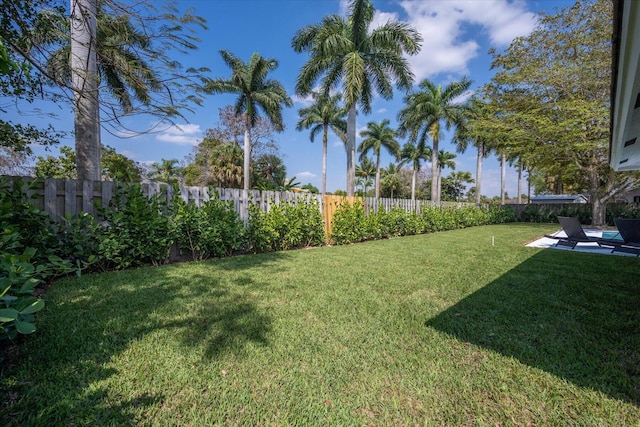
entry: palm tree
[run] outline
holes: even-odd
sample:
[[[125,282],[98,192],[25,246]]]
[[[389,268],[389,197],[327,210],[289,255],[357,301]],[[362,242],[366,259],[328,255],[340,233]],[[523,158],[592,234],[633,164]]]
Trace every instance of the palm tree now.
[[[167,183],[171,185],[178,184],[183,175],[183,168],[180,167],[177,159],[161,159],[160,163],[154,162],[151,166],[148,174],[150,179]]]
[[[162,35],[155,37],[147,31],[135,26],[129,14],[118,14],[107,9],[105,2],[97,0],[71,0],[71,15],[68,21],[63,15],[52,13],[47,14],[48,19],[53,21],[53,25],[64,31],[54,33],[42,32],[37,34],[40,43],[52,45],[55,49],[44,66],[46,74],[62,87],[71,88],[74,99],[74,125],[78,175],[79,179],[100,179],[101,129],[101,105],[105,104],[105,96],[110,97],[117,102],[102,107],[113,123],[120,123],[117,116],[134,112],[134,105],[147,107],[145,112],[168,118],[182,115],[177,107],[181,100],[169,89],[181,79],[192,75],[190,70],[178,77],[172,75],[172,81],[162,80],[153,68],[157,64],[166,72],[180,67],[178,63],[154,46],[163,45],[162,49],[167,49],[169,45],[185,49],[196,49],[191,37],[178,34],[184,27],[165,25]],[[159,106],[154,96],[160,92],[167,103]],[[163,19],[170,20],[176,19],[164,14]],[[169,43],[162,43],[161,39],[167,39]]]
[[[470,143],[477,148],[477,159],[475,184],[476,182],[475,202],[478,206],[481,202],[481,189],[482,167],[483,159],[489,155],[490,150],[487,149],[486,138],[483,133],[482,121],[486,119],[487,109],[484,103],[476,97],[472,97],[468,103],[468,108],[465,112],[465,116],[462,124],[457,127],[454,133],[453,142],[456,146],[456,150],[460,153],[464,153]]]
[[[213,148],[207,161],[211,180],[220,187],[231,188],[240,188],[243,180],[243,168],[244,158],[242,149],[234,142],[220,144]]]
[[[400,134],[403,136],[408,133],[412,141],[425,139],[428,134],[433,139],[432,154],[432,178],[438,176],[437,172],[438,168],[439,140],[441,136],[442,124],[448,131],[452,126],[457,127],[463,123],[464,113],[467,108],[464,104],[457,102],[457,98],[469,89],[472,82],[464,78],[459,82],[453,82],[444,88],[440,85],[436,85],[428,79],[423,80],[419,86],[419,90],[406,96],[404,100],[406,105],[399,114],[398,119],[400,126]],[[440,189],[438,185],[433,185],[431,191],[432,202],[440,203]]]
[[[361,183],[363,183],[364,189],[364,194],[366,197],[367,188],[371,181],[371,177],[376,175],[376,167],[373,162],[369,157],[363,156],[365,157],[361,157],[361,162],[356,167],[355,173],[357,178],[361,178]]]
[[[400,149],[399,143],[395,139],[395,131],[389,127],[389,119],[384,119],[381,123],[369,122],[366,130],[362,131],[360,134],[364,139],[358,149],[361,154],[361,159],[367,155],[371,150],[376,157],[375,192],[375,199],[379,198],[380,188],[380,152],[382,147],[386,148],[389,153],[398,158]]]
[[[457,171],[449,174],[445,179],[450,181],[452,188],[455,201],[459,201],[461,195],[463,195],[465,184],[470,183],[474,183],[471,173],[467,171]]]
[[[71,0],[71,35],[70,44],[72,79],[72,87],[74,95],[74,126],[76,145],[77,172],[79,180],[101,180],[101,149],[99,119],[98,78],[96,52],[96,28],[97,0]]]
[[[438,173],[436,183],[439,189],[441,188],[442,178],[442,172],[444,168],[450,168],[455,170],[456,163],[453,160],[457,157],[456,154],[452,153],[442,150],[440,150],[438,157]],[[432,179],[432,183],[434,182]]]
[[[382,178],[381,181],[385,189],[388,188],[390,191],[390,197],[393,199],[394,190],[398,191],[401,187],[401,184],[399,175],[400,167],[394,163],[390,163],[389,166],[381,171]]]
[[[296,130],[311,129],[310,138],[312,143],[317,135],[321,130],[323,134],[322,175],[322,195],[324,196],[326,192],[327,149],[328,131],[330,128],[342,141],[346,140],[347,123],[345,119],[346,114],[346,110],[338,105],[341,95],[327,96],[323,94],[313,93],[314,104],[309,107],[300,109],[299,112],[300,119],[297,123]]]
[[[390,21],[380,27],[370,30],[375,10],[370,0],[352,0],[349,5],[349,15],[347,19],[337,15],[331,15],[324,17],[321,23],[307,26],[298,31],[292,39],[292,48],[299,53],[305,51],[309,52],[310,58],[301,70],[296,83],[296,92],[303,96],[309,94],[316,83],[320,78],[323,93],[328,94],[332,89],[342,86],[343,100],[348,111],[347,126],[347,195],[353,196],[355,185],[356,117],[357,105],[365,113],[371,112],[371,102],[375,92],[387,100],[392,97],[392,82],[396,82],[398,88],[409,90],[413,82],[413,75],[403,54],[416,54],[420,50],[422,39],[419,33],[407,24]]]
[[[277,68],[278,62],[274,59],[264,58],[257,53],[253,54],[247,64],[228,51],[220,50],[223,61],[233,70],[230,79],[212,79],[206,85],[204,90],[214,94],[231,93],[238,95],[235,105],[235,114],[244,118],[245,127],[244,142],[244,190],[250,190],[251,129],[256,124],[260,109],[266,115],[277,132],[285,129],[282,118],[282,106],[291,106],[292,102],[281,83],[275,80],[267,79],[267,74]]]
[[[419,140],[418,143],[406,143],[402,148],[400,154],[401,162],[400,167],[405,164],[411,164],[412,170],[411,199],[415,201],[417,175],[420,169],[422,160],[427,160],[431,155],[431,150],[424,142],[423,138],[421,143]]]

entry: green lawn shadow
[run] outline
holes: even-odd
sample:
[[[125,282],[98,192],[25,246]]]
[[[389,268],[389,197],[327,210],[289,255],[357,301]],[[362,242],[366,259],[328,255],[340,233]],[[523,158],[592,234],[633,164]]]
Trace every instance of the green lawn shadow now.
[[[600,391],[614,398],[640,405],[640,281],[638,277],[638,259],[621,257],[616,263],[604,262],[602,255],[543,250],[495,280],[426,322],[426,326],[446,333],[456,338],[516,359],[529,366],[543,370],[580,386]],[[580,267],[586,263],[590,264],[589,273],[583,272]]]
[[[251,288],[263,285],[255,282],[245,270],[258,268],[266,270],[281,268],[278,261],[289,256],[282,252],[251,256],[243,256],[192,263],[193,269],[218,269],[220,274],[179,274],[187,264],[147,267],[134,270],[88,275],[78,279],[68,278],[54,285],[45,298],[48,305],[38,326],[38,333],[24,343],[21,359],[16,361],[28,373],[29,383],[10,383],[3,379],[0,383],[0,419],[6,419],[6,425],[22,425],[26,419],[32,425],[55,425],[100,424],[100,417],[122,426],[138,425],[134,413],[163,403],[171,398],[159,390],[151,394],[143,392],[129,399],[121,398],[114,401],[108,390],[96,385],[121,372],[107,367],[110,360],[127,350],[133,342],[144,339],[147,335],[164,330],[176,336],[187,353],[197,351],[203,362],[231,353],[238,357],[244,357],[244,347],[249,344],[269,345],[268,336],[273,321],[268,314],[260,310],[255,300],[251,298]],[[49,384],[58,384],[53,389],[67,391],[53,399],[46,399]],[[28,404],[20,401],[19,396],[31,394]],[[58,304],[65,305],[64,309],[57,309]]]

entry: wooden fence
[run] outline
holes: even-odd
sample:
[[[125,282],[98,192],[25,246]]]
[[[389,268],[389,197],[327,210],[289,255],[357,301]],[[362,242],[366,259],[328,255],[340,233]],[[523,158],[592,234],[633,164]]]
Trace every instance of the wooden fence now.
[[[170,185],[158,183],[141,183],[141,192],[148,197],[158,195],[170,201],[174,197],[179,197],[184,201],[200,206],[206,201],[214,197],[214,191],[222,201],[231,200],[236,211],[243,220],[248,220],[248,209],[250,205],[257,205],[262,211],[268,211],[271,205],[283,202],[293,202],[316,199],[323,216],[326,235],[330,235],[333,216],[337,208],[344,202],[352,204],[357,200],[361,200],[367,213],[381,209],[387,211],[396,206],[408,211],[415,211],[419,213],[422,207],[434,205],[429,201],[380,198],[365,198],[325,195],[324,197],[308,193],[283,192],[218,188],[186,186],[178,187],[177,192]],[[48,213],[53,219],[58,220],[66,214],[74,215],[85,212],[97,216],[96,206],[107,206],[114,195],[125,184],[107,181],[83,181],[67,179],[44,179],[28,177],[4,177],[15,184],[20,182],[30,201],[34,206]],[[470,203],[442,202],[441,206],[451,206],[474,205]]]
[[[49,214],[53,219],[58,220],[66,214],[72,215],[84,212],[96,215],[96,206],[107,206],[119,188],[125,184],[106,181],[83,181],[67,179],[42,179],[27,177],[4,177],[16,183],[22,180],[22,186],[28,197],[31,204]],[[146,196],[158,195],[170,200],[174,197],[179,197],[184,201],[200,206],[206,201],[214,197],[215,191],[222,201],[232,200],[235,209],[243,220],[248,219],[248,209],[251,204],[256,205],[266,212],[273,203],[290,202],[314,199],[322,206],[322,197],[307,193],[283,192],[216,188],[183,186],[175,193],[173,187],[159,183],[141,183],[141,191]]]

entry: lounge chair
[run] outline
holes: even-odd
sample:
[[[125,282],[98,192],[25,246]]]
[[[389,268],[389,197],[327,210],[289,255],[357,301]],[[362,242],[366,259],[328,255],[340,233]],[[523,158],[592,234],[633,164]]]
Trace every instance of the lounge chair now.
[[[587,236],[582,227],[577,217],[564,217],[558,216],[557,218],[566,236],[554,235],[546,235],[545,237],[556,239],[558,240],[555,246],[566,246],[574,249],[578,243],[597,243],[600,247],[601,238],[595,237]]]
[[[617,251],[620,252],[624,252],[634,254],[640,256],[640,219],[631,219],[615,218],[614,221],[619,233],[621,240],[615,239],[600,239],[600,244],[603,246],[612,246],[612,253]]]

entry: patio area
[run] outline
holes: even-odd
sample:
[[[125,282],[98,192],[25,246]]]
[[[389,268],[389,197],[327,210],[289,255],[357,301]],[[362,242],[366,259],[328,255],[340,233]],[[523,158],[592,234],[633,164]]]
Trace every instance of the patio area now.
[[[573,251],[611,255],[627,256],[636,257],[636,254],[629,253],[618,251],[613,252],[613,248],[600,246],[596,243],[579,243],[573,249],[569,247],[557,245],[558,241],[559,240],[546,237],[543,237],[527,244],[526,247],[544,248],[548,248],[569,251]],[[610,239],[615,239],[620,237],[616,230],[610,230],[588,229],[584,229],[586,235],[590,237],[594,237]],[[558,237],[566,237],[566,235],[561,228],[558,232],[551,234]]]

